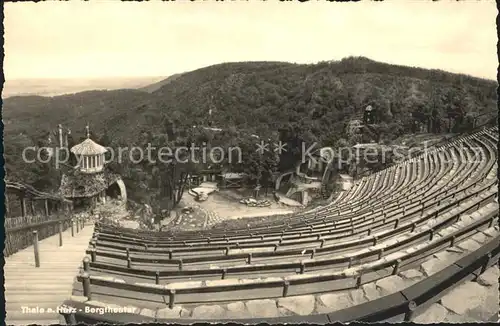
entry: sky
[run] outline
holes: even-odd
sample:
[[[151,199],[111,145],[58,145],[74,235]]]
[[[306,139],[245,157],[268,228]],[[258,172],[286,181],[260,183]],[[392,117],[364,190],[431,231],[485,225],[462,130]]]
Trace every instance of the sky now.
[[[374,60],[397,64],[439,69],[495,80],[498,63],[496,49],[497,37],[495,21],[497,13],[495,0],[442,1],[436,2],[427,1],[387,0],[383,2],[364,1],[355,3],[312,1],[306,3],[250,0],[223,1],[129,2],[94,0],[89,2],[77,1],[61,2],[57,1],[5,3],[5,52],[4,71],[6,80],[26,78],[90,78],[113,77],[166,76],[224,62],[247,61],[283,61],[301,63],[311,63],[327,60],[339,60],[348,56],[364,56]]]

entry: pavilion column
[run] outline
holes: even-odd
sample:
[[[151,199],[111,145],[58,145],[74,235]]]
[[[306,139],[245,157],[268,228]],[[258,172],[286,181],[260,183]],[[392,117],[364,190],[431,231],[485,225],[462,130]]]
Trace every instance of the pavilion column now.
[[[30,204],[32,216],[35,216],[36,214],[35,208],[34,201],[35,200],[31,199]]]
[[[21,211],[22,217],[26,217],[26,200],[24,196],[22,196],[20,200],[21,201],[20,205],[21,203]]]

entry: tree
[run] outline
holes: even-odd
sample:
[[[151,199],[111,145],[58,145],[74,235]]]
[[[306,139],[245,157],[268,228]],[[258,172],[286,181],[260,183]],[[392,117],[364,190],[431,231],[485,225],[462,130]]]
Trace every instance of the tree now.
[[[174,161],[169,164],[160,165],[159,174],[157,179],[159,184],[158,187],[160,190],[158,196],[158,202],[160,211],[166,210],[168,213],[178,205],[181,200],[187,185],[187,181],[192,172],[185,166]]]

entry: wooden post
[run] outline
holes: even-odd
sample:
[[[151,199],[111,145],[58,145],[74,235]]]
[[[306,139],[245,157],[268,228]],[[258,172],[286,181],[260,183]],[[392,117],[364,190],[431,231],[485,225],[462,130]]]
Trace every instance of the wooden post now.
[[[356,287],[358,290],[361,286],[362,280],[362,275],[359,275],[356,280]]]
[[[84,256],[83,262],[83,266],[84,272],[90,272],[90,259],[86,256],[85,258]]]
[[[58,225],[59,227],[59,245],[60,247],[63,246],[63,239],[62,235],[63,229],[62,221],[59,221]]]
[[[67,325],[75,325],[77,324],[75,315],[74,313],[70,313],[68,314],[64,314],[65,321]]]
[[[398,259],[395,264],[392,274],[393,275],[397,275],[399,272],[401,261],[401,259]]]
[[[286,280],[284,281],[283,292],[283,297],[286,297],[288,293],[289,287],[290,284],[288,280]]]
[[[34,249],[35,265],[37,268],[40,267],[39,249],[38,246],[38,234],[36,230],[34,231],[33,232],[33,243]]]
[[[71,236],[74,237],[74,229],[75,223],[73,217],[70,222],[71,224]]]
[[[175,300],[175,291],[176,293],[175,289],[171,289],[169,295],[169,308],[172,309],[173,309],[174,304]]]
[[[88,298],[88,300],[91,300],[91,294],[90,281],[90,277],[88,273],[84,272],[82,276],[83,280],[83,292],[84,296]]]
[[[76,233],[79,233],[79,217],[76,217],[76,223],[75,221],[76,227]]]
[[[479,274],[483,274],[486,270],[488,267],[492,257],[492,254],[490,253],[489,252],[485,258],[485,262],[482,266]]]
[[[404,319],[405,322],[412,321],[410,320],[414,317],[413,316],[415,309],[416,311],[417,305],[414,301],[410,301],[408,305],[408,310],[405,314]]]
[[[50,215],[48,201],[46,198],[44,201],[45,211],[45,215],[48,216]]]
[[[160,283],[160,275],[159,271],[156,271],[155,274],[155,284],[159,285]]]

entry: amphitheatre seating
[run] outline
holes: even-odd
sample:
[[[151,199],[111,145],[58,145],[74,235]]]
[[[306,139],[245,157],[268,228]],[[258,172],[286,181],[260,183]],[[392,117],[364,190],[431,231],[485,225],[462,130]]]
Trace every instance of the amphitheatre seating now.
[[[315,217],[316,217],[316,218],[320,216],[317,212],[316,216],[312,216]],[[197,237],[199,238],[200,235],[198,233]],[[386,207],[388,206],[386,205],[385,205]],[[172,242],[170,241],[169,241],[170,243]],[[296,228],[295,227],[295,229],[296,229]]]
[[[455,138],[448,142],[358,181],[333,204],[307,212],[282,216],[272,221],[264,219],[258,223],[207,230],[179,232],[148,232],[125,229],[98,223],[88,249],[82,272],[74,284],[74,298],[65,303],[74,306],[92,306],[129,307],[133,314],[111,314],[108,319],[87,314],[66,315],[69,321],[116,321],[122,320],[165,321],[220,319],[249,319],[254,323],[265,317],[291,322],[307,320],[323,322],[361,320],[370,321],[394,318],[411,319],[413,313],[433,303],[456,283],[477,277],[497,260],[499,251],[497,157],[498,128],[489,128],[476,133]],[[311,299],[313,309],[306,312],[290,306],[290,302]],[[345,295],[350,299],[341,307],[330,307],[327,298]],[[403,277],[417,272],[423,275],[413,278]],[[262,315],[252,312],[261,304]],[[239,306],[237,315],[232,309]]]

